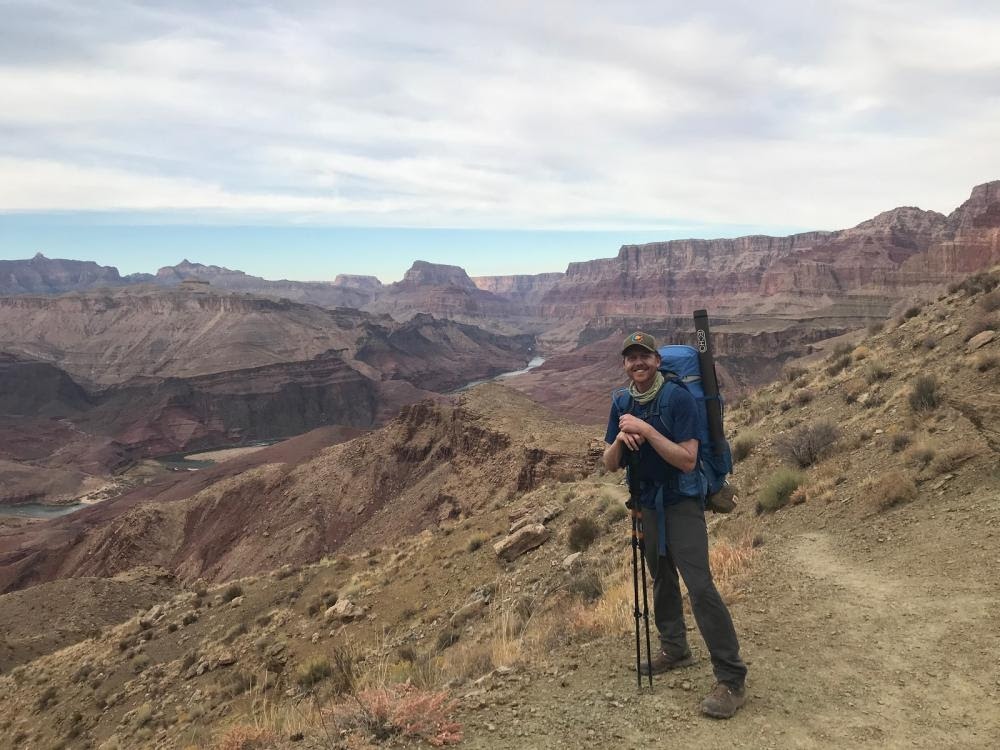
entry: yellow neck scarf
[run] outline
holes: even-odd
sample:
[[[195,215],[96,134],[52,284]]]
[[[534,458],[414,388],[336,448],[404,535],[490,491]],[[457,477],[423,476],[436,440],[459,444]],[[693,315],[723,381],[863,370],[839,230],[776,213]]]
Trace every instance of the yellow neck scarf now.
[[[629,393],[638,404],[644,405],[652,401],[657,395],[665,381],[662,373],[657,370],[653,383],[651,387],[644,392],[639,392],[633,382],[629,387]]]

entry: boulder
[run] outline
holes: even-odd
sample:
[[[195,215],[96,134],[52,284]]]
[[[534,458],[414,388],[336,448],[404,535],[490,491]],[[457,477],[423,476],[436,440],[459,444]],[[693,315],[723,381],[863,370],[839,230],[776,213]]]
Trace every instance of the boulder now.
[[[583,552],[575,552],[566,556],[561,563],[561,568],[568,571],[572,569],[579,559],[582,553]]]
[[[494,551],[500,559],[510,562],[526,552],[543,544],[551,535],[550,530],[540,523],[535,523],[524,526],[494,545]]]
[[[327,622],[350,622],[359,619],[365,615],[364,608],[354,604],[347,598],[339,600],[325,611],[324,617]]]
[[[968,352],[972,352],[991,342],[996,335],[996,331],[992,330],[987,330],[981,332],[970,338],[966,345]]]

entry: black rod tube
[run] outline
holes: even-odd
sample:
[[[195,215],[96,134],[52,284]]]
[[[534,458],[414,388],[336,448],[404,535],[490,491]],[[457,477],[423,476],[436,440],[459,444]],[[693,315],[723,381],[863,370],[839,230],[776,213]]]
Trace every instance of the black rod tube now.
[[[721,404],[717,379],[707,310],[696,310],[693,314],[695,326],[696,348],[699,355],[699,363],[707,413],[709,434],[713,443],[713,449],[716,455],[721,455],[723,451],[724,434]]]

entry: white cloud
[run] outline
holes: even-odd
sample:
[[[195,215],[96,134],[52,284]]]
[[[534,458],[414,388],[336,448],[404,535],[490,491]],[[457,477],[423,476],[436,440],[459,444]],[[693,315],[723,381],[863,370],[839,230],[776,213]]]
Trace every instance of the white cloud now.
[[[882,2],[817,4],[545,3],[456,3],[260,4],[219,11],[197,3],[9,5],[0,36],[0,206],[2,210],[129,210],[271,216],[273,220],[388,225],[526,227],[609,227],[686,221],[837,228],[902,202],[948,212],[964,198],[973,184],[1000,176],[1000,49],[989,41],[1000,36],[1000,13],[978,5]]]

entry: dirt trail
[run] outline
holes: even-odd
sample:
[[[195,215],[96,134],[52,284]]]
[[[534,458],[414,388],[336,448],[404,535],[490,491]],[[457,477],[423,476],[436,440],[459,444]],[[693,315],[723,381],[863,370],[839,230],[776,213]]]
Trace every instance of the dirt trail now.
[[[790,530],[764,547],[756,561],[747,593],[731,608],[750,667],[748,705],[732,720],[720,723],[698,715],[699,699],[713,684],[711,666],[697,630],[690,632],[696,665],[658,678],[653,691],[637,693],[632,670],[631,634],[580,644],[573,658],[554,658],[548,667],[517,672],[484,685],[483,695],[470,698],[465,745],[472,748],[597,746],[615,742],[617,747],[643,747],[654,736],[692,748],[961,747],[996,747],[1000,732],[1000,683],[996,664],[1000,635],[995,620],[999,586],[991,575],[948,575],[925,564],[934,554],[963,548],[961,522],[951,523],[936,536],[927,534],[921,519],[898,517],[897,535],[872,549],[865,535],[849,528],[837,534],[811,529]],[[964,549],[995,555],[973,543]],[[965,558],[972,568],[978,564],[975,555]]]

